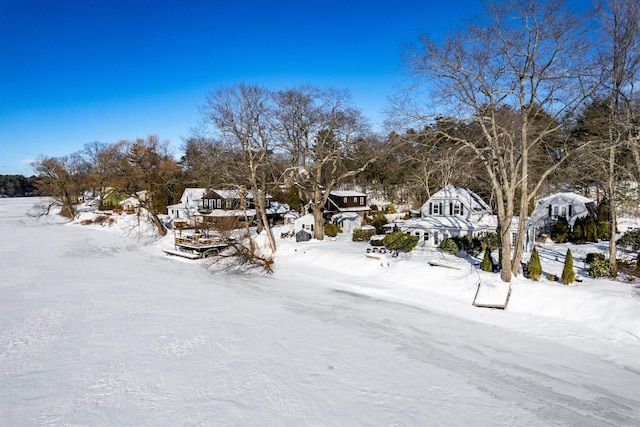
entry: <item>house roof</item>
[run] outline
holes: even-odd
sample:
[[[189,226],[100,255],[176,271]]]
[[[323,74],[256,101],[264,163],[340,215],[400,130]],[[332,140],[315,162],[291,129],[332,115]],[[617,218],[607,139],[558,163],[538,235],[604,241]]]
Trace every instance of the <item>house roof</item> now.
[[[490,212],[491,209],[487,203],[475,193],[466,187],[450,184],[432,195],[429,201],[436,199],[458,199],[466,205],[473,213],[486,212]]]
[[[193,201],[201,199],[205,194],[208,190],[204,188],[186,188],[184,191],[182,196],[180,200],[182,203],[186,203],[188,201]]]
[[[290,209],[288,205],[286,204],[282,204],[278,202],[272,202],[269,207],[265,209],[266,213],[266,214],[270,215],[277,214],[286,214]]]
[[[539,199],[537,203],[539,205],[545,206],[551,203],[562,204],[570,204],[585,203],[583,204],[592,203],[596,202],[592,199],[575,193],[569,192],[562,192],[560,193],[556,193],[543,198]]]
[[[334,214],[331,218],[332,221],[349,220],[357,220],[361,218],[360,215],[354,212],[342,212],[340,213]]]
[[[360,192],[352,191],[345,191],[333,190],[328,194],[338,197],[366,197],[366,194]]]
[[[212,211],[204,216],[213,217],[242,217],[246,215],[248,217],[254,217],[256,213],[255,209],[237,210],[233,210],[213,209]]]
[[[219,190],[213,189],[206,192],[201,198],[206,199],[214,198],[214,193],[218,194],[221,197],[225,199],[240,199],[240,195],[239,191],[234,189],[230,190]],[[253,195],[251,191],[246,191],[246,199],[253,199]],[[272,197],[269,193],[266,196],[267,199],[271,199]]]
[[[214,193],[225,199],[240,199],[240,194],[238,190],[218,190],[214,189],[207,192],[201,197],[208,199],[215,197]],[[250,191],[246,191],[246,199],[251,199],[254,197]]]

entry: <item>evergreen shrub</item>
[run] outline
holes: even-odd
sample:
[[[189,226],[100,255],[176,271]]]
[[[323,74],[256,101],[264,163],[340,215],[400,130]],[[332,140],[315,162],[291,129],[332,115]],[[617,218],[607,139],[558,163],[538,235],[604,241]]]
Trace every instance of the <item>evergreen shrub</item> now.
[[[481,243],[484,249],[485,248],[495,249],[499,248],[499,239],[497,233],[491,232],[489,233],[488,233],[481,239]]]
[[[373,227],[375,227],[377,235],[378,234],[384,234],[384,230],[383,226],[387,224],[389,222],[384,214],[380,213],[373,218],[370,223]]]
[[[599,253],[587,253],[585,260],[586,263],[591,264],[596,260],[605,260],[605,255],[602,253],[597,252]]]
[[[617,240],[617,246],[628,247],[633,251],[640,251],[640,227],[639,229],[635,229],[627,231]]]
[[[374,234],[375,236],[375,231],[373,230],[364,230],[357,228],[359,229],[354,229],[352,232],[352,241],[357,242],[369,241]]]
[[[328,222],[324,225],[324,234],[330,237],[336,237],[339,232],[340,232],[340,228],[336,225],[332,223]]]
[[[609,262],[603,257],[602,259],[598,258],[594,259],[590,264],[588,271],[589,276],[594,278],[607,277],[610,275],[610,271]]]
[[[542,275],[542,269],[540,260],[539,255],[535,246],[534,245],[530,258],[528,265],[528,270],[529,276],[533,281],[538,281]]]
[[[570,249],[568,249],[565,257],[565,261],[562,273],[561,279],[563,284],[567,285],[574,282],[575,278],[575,272],[573,268],[573,258]]]
[[[395,252],[396,256],[399,251],[405,252],[409,252],[414,249],[420,239],[416,236],[409,235],[401,232],[395,232],[385,236],[382,240],[383,243],[386,248]]]
[[[493,272],[494,269],[493,262],[491,255],[491,250],[488,246],[485,251],[483,260],[480,265],[481,270],[484,271],[489,272]]]
[[[460,249],[453,239],[448,238],[444,238],[440,244],[440,249],[445,252],[450,254],[454,254],[458,253]]]
[[[551,238],[554,243],[562,243],[566,242],[569,235],[569,225],[567,219],[564,217],[560,217],[553,226],[551,232]]]

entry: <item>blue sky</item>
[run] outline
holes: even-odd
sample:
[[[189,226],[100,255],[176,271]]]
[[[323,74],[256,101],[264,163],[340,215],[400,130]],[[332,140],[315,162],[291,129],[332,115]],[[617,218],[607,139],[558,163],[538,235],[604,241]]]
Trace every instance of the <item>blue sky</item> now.
[[[223,1],[17,0],[0,0],[0,174],[33,174],[28,163],[40,155],[61,156],[80,150],[88,142],[97,141],[109,143],[154,134],[170,141],[177,157],[190,129],[200,120],[199,107],[203,104],[207,92],[221,86],[242,82],[278,89],[306,84],[347,88],[352,92],[354,104],[375,124],[382,120],[387,98],[404,77],[398,69],[403,45],[415,40],[419,32],[435,36],[480,11],[479,1],[394,0],[258,1],[228,0]]]

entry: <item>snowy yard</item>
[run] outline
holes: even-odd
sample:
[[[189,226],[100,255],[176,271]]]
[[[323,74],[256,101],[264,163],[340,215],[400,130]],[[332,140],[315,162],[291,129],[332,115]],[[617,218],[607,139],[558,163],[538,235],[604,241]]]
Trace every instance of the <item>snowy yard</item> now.
[[[37,220],[25,214],[32,206],[33,199],[0,199],[0,424],[10,426],[56,425],[129,426],[438,426],[463,425],[486,426],[621,426],[640,425],[640,287],[631,284],[589,279],[575,285],[515,279],[507,311],[472,307],[479,279],[496,280],[461,258],[445,258],[438,252],[417,252],[397,258],[372,259],[365,257],[366,246],[340,234],[335,241],[297,243],[280,239],[274,275],[224,275],[203,267],[204,262],[163,255],[162,248],[171,248],[172,235],[157,242],[122,234],[122,228],[63,224],[50,218]],[[540,248],[544,272],[559,274],[566,246],[546,245]],[[571,247],[576,261],[594,247]],[[429,259],[455,264],[456,269],[428,265]]]

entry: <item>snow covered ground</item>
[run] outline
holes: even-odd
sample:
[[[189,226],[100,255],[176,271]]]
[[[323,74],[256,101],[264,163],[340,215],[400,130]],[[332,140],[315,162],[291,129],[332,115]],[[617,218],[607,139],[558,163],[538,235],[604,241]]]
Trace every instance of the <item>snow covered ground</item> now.
[[[28,215],[34,199],[1,199],[0,210],[0,424],[10,426],[56,425],[130,426],[367,426],[378,425],[411,426],[467,425],[482,426],[567,426],[640,425],[640,288],[636,285],[587,278],[573,286],[515,279],[507,311],[472,307],[478,281],[496,281],[464,260],[429,251],[378,260],[365,257],[366,244],[349,242],[348,237],[303,243],[280,239],[274,275],[228,275],[203,267],[204,263],[164,255],[160,249],[171,247],[172,236],[153,242],[129,226],[79,226],[50,217],[37,219]],[[544,245],[540,249],[544,272],[559,275],[566,246]],[[579,275],[581,257],[595,247],[571,247]],[[430,266],[429,260],[457,268]]]

